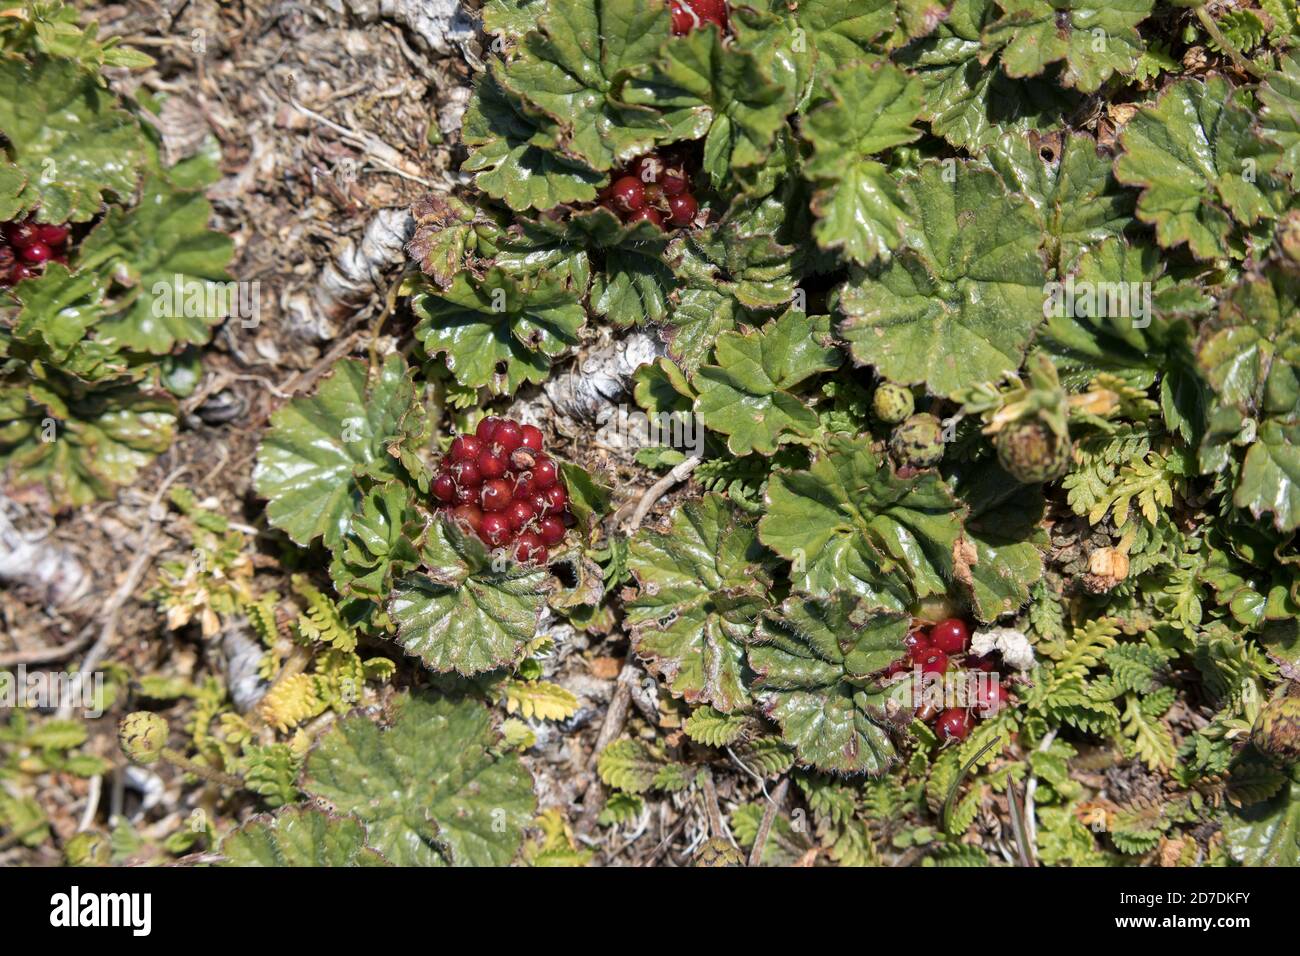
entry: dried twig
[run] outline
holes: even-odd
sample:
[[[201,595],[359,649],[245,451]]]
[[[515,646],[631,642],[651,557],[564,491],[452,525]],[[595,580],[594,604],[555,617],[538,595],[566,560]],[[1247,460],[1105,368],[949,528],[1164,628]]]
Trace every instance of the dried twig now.
[[[672,486],[686,479],[690,474],[703,460],[700,456],[691,456],[677,465],[666,475],[654,484],[643,494],[638,502],[627,527],[628,533],[633,533],[638,529],[653,506]]]
[[[777,786],[769,800],[759,827],[747,864],[752,867],[761,865],[761,861],[770,832],[776,817],[782,806],[789,786],[789,778],[783,778]]]

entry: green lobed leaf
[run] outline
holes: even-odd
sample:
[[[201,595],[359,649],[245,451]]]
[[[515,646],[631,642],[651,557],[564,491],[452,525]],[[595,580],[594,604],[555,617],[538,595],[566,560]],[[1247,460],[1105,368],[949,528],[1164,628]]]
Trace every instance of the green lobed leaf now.
[[[642,528],[632,540],[627,563],[637,580],[638,594],[624,604],[625,622],[633,635],[633,648],[667,684],[672,693],[692,703],[708,703],[724,714],[748,705],[749,693],[743,646],[761,609],[767,605],[773,560],[758,543],[752,524],[729,505],[723,496],[713,493],[675,508],[667,533]]]
[[[692,382],[698,394],[694,408],[709,429],[728,436],[727,448],[735,455],[745,455],[755,451],[771,456],[782,442],[810,437],[818,429],[819,419],[804,397],[791,393],[794,388],[814,374],[836,369],[842,360],[839,350],[830,344],[829,317],[822,316],[809,317],[800,312],[790,311],[761,329],[744,335],[730,331],[719,336],[715,349],[715,364],[700,367]]]
[[[922,110],[922,84],[891,64],[857,64],[825,78],[829,99],[805,117],[801,129],[814,150],[803,171],[818,182],[811,206],[818,219],[812,233],[823,248],[840,250],[847,258],[864,265],[887,255],[899,245],[906,230],[912,226],[910,214],[892,173],[880,162],[870,157],[920,138],[921,133],[912,126]]]
[[[915,207],[918,226],[907,247],[885,265],[851,271],[849,281],[838,291],[838,307],[845,317],[839,329],[857,363],[875,366],[884,378],[903,385],[924,383],[933,394],[948,394],[966,385],[997,379],[1018,368],[1034,330],[1042,319],[1046,273],[1039,249],[1040,235],[1036,213],[1025,199],[1008,193],[991,170],[973,163],[927,163],[904,187]]]
[[[1277,795],[1267,801],[1231,811],[1226,815],[1223,827],[1226,846],[1233,857],[1246,866],[1291,867],[1300,864],[1300,782],[1288,781]]]
[[[1278,159],[1277,154],[1254,134],[1251,111],[1231,98],[1231,86],[1219,75],[1205,80],[1186,78],[1166,87],[1155,104],[1141,108],[1120,134],[1121,154],[1114,169],[1120,182],[1143,189],[1137,204],[1137,217],[1155,226],[1158,243],[1167,248],[1186,243],[1196,258],[1207,259],[1240,254],[1230,240],[1235,222],[1247,226],[1276,215],[1273,195],[1277,185],[1268,175]]]
[[[39,56],[31,63],[13,57],[0,61],[0,132],[8,142],[0,152],[0,219],[12,221],[34,210],[40,222],[86,222],[96,215],[105,196],[124,201],[131,199],[146,158],[145,141],[136,121],[116,105],[113,93],[98,84],[93,74],[64,59]]]
[[[223,838],[220,848],[223,866],[306,867],[388,866],[382,855],[366,846],[366,827],[352,816],[337,816],[304,807],[288,807],[274,814],[255,817]]]
[[[1260,85],[1258,92],[1260,107],[1260,130],[1264,137],[1282,148],[1284,153],[1277,169],[1294,177],[1300,170],[1300,53],[1292,52],[1281,59],[1281,69],[1269,74]]]
[[[401,355],[391,355],[371,382],[365,362],[341,359],[322,379],[314,395],[294,399],[271,415],[271,426],[260,445],[252,482],[257,493],[268,500],[267,511],[269,522],[304,547],[320,536],[331,550],[339,545],[361,500],[360,475],[381,479],[402,477],[402,468],[388,452],[388,445],[399,436],[401,421],[416,401],[411,373]]]
[[[307,760],[302,789],[344,813],[354,813],[368,828],[370,845],[398,866],[504,866],[515,857],[536,807],[532,778],[516,754],[498,754],[499,736],[486,709],[475,701],[401,695],[391,704],[391,720],[382,728],[363,714],[344,718],[320,738]]]
[[[524,382],[541,383],[548,376],[552,359],[576,343],[586,317],[580,298],[582,290],[568,282],[540,276],[523,279],[494,267],[478,280],[465,273],[458,274],[446,290],[427,288],[414,294],[411,305],[420,320],[414,333],[431,355],[444,354],[447,367],[461,385],[471,388],[486,387],[495,394],[513,394]]]
[[[825,598],[790,597],[777,611],[764,614],[747,655],[756,675],[755,694],[760,707],[781,726],[784,739],[794,747],[800,763],[825,771],[879,775],[898,762],[890,731],[902,728],[886,711],[887,693],[871,679],[907,652],[904,643],[911,621],[905,612],[875,608],[849,592],[836,592]]]
[[[490,553],[479,538],[445,517],[431,523],[420,552],[426,571],[412,572],[398,579],[387,609],[398,627],[398,643],[433,671],[472,675],[521,662],[536,631],[538,619],[545,602],[546,571],[515,563],[502,552],[499,556]]]

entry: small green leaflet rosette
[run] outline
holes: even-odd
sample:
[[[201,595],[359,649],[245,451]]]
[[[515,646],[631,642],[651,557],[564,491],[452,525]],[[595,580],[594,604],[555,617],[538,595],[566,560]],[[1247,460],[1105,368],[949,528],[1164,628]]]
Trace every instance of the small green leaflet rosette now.
[[[500,754],[500,736],[493,727],[490,713],[475,701],[402,695],[393,701],[389,723],[384,729],[362,713],[344,718],[320,739],[307,759],[302,786],[309,795],[321,799],[341,813],[352,813],[367,825],[369,844],[396,866],[506,866],[514,859],[536,805],[531,776],[515,753]]]
[[[274,814],[255,817],[223,839],[220,849],[224,866],[297,867],[321,867],[384,866],[389,865],[382,855],[366,846],[366,827],[352,816],[337,816],[318,810],[291,806]]]
[[[420,553],[426,570],[409,573],[398,579],[387,609],[398,627],[398,642],[428,668],[440,672],[452,671],[467,676],[519,664],[536,632],[539,616],[545,603],[547,571],[518,564],[503,551],[494,555],[477,537],[448,518],[440,516],[431,523]]]
[[[801,382],[818,373],[835,370],[842,362],[841,352],[831,344],[829,318],[791,311],[759,330],[744,335],[733,332],[722,333],[715,347],[715,364],[701,367],[692,381],[698,393],[694,408],[709,429],[728,436],[727,448],[738,457],[756,451],[771,456],[781,443],[809,438],[817,429],[820,421],[805,397],[792,392]]]
[[[574,283],[541,276],[521,277],[493,267],[481,280],[460,273],[445,291],[430,287],[414,292],[412,307],[421,320],[414,333],[430,355],[444,355],[446,365],[461,385],[470,388],[487,387],[494,394],[513,394],[524,382],[539,383],[548,377],[552,359],[577,342],[586,319],[580,296],[586,280],[576,289]]]
[[[889,695],[878,683],[880,672],[907,653],[904,643],[911,621],[908,613],[877,608],[846,592],[836,592],[825,598],[790,597],[778,611],[764,614],[747,655],[756,675],[754,691],[759,706],[780,725],[785,740],[795,748],[799,762],[828,772],[882,774],[898,761],[889,731],[900,732],[910,720],[910,714],[887,707]]]
[[[633,632],[633,648],[668,685],[670,691],[692,703],[709,703],[722,713],[745,707],[750,702],[744,645],[761,610],[767,606],[772,585],[771,572],[775,560],[758,543],[753,526],[719,494],[712,494],[684,504],[673,512],[667,533],[642,528],[633,539],[627,561],[638,583],[637,596],[625,603],[626,622]]]

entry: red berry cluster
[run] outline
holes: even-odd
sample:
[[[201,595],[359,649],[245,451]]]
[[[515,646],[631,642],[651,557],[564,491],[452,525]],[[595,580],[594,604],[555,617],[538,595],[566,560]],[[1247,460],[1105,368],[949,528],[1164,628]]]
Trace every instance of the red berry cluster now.
[[[11,286],[23,280],[37,276],[46,262],[54,261],[66,264],[69,229],[66,225],[39,224],[29,217],[27,220],[4,223],[0,230],[0,286]]]
[[[666,221],[673,227],[685,227],[694,224],[699,213],[699,203],[690,191],[690,179],[683,162],[672,156],[652,153],[642,157],[614,175],[612,183],[602,191],[601,202],[629,225],[645,220],[662,229]]]
[[[908,650],[908,656],[894,663],[886,673],[891,676],[919,667],[922,674],[945,675],[956,658],[960,660],[966,671],[995,672],[998,666],[991,656],[973,657],[966,654],[969,644],[970,630],[966,622],[958,618],[947,618],[928,628],[922,625],[911,631],[905,640]],[[972,710],[991,715],[1007,704],[1007,690],[1001,680],[974,682],[977,698],[970,707],[935,708],[923,702],[916,716],[932,726],[940,740],[954,739],[964,741],[980,718]]]
[[[726,0],[670,0],[670,8],[672,33],[679,36],[700,28],[706,23],[715,23],[721,31],[726,29],[728,16]]]
[[[543,453],[543,435],[539,428],[492,415],[480,421],[474,434],[456,436],[441,463],[431,489],[440,508],[468,527],[490,548],[508,548],[518,562],[545,563],[549,548],[559,544],[573,520],[568,508],[568,496],[555,461]]]

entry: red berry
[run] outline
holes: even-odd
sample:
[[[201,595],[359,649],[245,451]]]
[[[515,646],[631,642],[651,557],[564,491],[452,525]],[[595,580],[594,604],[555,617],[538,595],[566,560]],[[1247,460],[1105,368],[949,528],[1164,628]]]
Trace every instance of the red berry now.
[[[974,688],[974,707],[981,717],[993,716],[1007,704],[1007,692],[1005,687],[998,678],[977,680],[972,681]]]
[[[962,653],[966,649],[969,638],[969,632],[965,623],[957,618],[948,618],[933,626],[930,632],[930,641],[934,646],[948,654]]]
[[[964,740],[973,728],[974,722],[966,710],[959,708],[949,708],[940,714],[935,728],[938,736],[941,740],[951,739]]]
[[[482,450],[483,444],[475,435],[462,435],[453,440],[449,452],[451,458],[456,461],[465,461],[470,462],[475,461]]]
[[[725,27],[727,20],[727,10],[725,0],[685,0],[702,21],[715,23],[721,28]]]
[[[451,474],[459,486],[468,488],[477,487],[483,480],[482,470],[475,462],[469,461],[453,462]]]
[[[510,485],[506,480],[497,478],[483,482],[480,494],[480,504],[485,512],[497,512],[504,511],[510,504],[512,500]]]
[[[459,521],[465,524],[474,532],[479,532],[484,516],[480,508],[472,504],[458,504],[452,511],[452,515]]]
[[[674,197],[686,192],[688,187],[688,181],[682,176],[671,174],[665,176],[662,183],[662,190],[665,195],[669,197]]]
[[[49,246],[39,241],[35,241],[19,248],[19,253],[21,257],[29,263],[38,264],[48,261],[52,255],[52,251]]]
[[[514,487],[512,493],[513,498],[524,499],[533,497],[537,491],[531,472],[525,472],[517,476],[514,480]]]
[[[536,531],[526,531],[518,535],[515,546],[515,557],[518,562],[536,562],[541,563],[546,560],[548,553],[541,537]]]
[[[34,278],[40,273],[30,265],[22,263],[17,263],[13,267],[10,277],[10,282],[14,284],[26,279]]]
[[[694,27],[699,24],[699,18],[684,3],[677,0],[672,0],[670,6],[672,33],[679,36],[687,33]]]
[[[539,491],[543,491],[555,485],[558,479],[558,469],[553,459],[546,457],[537,457],[532,470],[532,479],[534,487]]]
[[[521,531],[533,521],[536,515],[535,507],[530,502],[523,500],[512,500],[505,513],[512,529],[517,532]]]
[[[476,471],[485,479],[494,479],[503,477],[507,470],[506,458],[490,449],[485,449],[479,453],[476,463]]]
[[[494,436],[496,430],[503,420],[497,416],[488,416],[479,421],[474,434],[485,444],[490,443]]]
[[[922,674],[941,674],[947,671],[949,661],[945,653],[930,646],[919,660],[914,656],[914,660],[921,665]]]
[[[478,532],[479,538],[492,547],[498,547],[507,543],[513,535],[506,517],[499,513],[487,513],[483,515]]]
[[[531,449],[536,452],[541,452],[543,445],[544,437],[542,431],[534,425],[523,425],[521,428],[521,444],[523,448]]]
[[[509,458],[510,454],[522,445],[522,430],[516,422],[509,420],[504,420],[497,428],[492,439],[493,445],[499,448],[503,454],[503,460]]]
[[[638,210],[629,216],[627,220],[628,224],[633,225],[641,221],[646,221],[650,222],[657,227],[662,228],[663,224],[663,218],[661,213],[656,209],[647,206]]]
[[[564,539],[565,527],[563,522],[555,516],[548,515],[539,520],[539,532],[542,542],[549,547],[557,544]]]
[[[432,490],[435,497],[440,501],[444,503],[450,503],[455,499],[456,493],[456,486],[451,476],[447,474],[440,474],[434,480],[432,486]]]
[[[51,224],[45,224],[36,226],[36,233],[39,240],[52,247],[61,245],[67,241],[69,234],[69,230],[66,226]]]
[[[668,201],[670,212],[670,217],[673,224],[679,226],[687,226],[693,223],[699,210],[698,203],[690,193],[682,193],[670,197]]]
[[[34,242],[39,241],[39,231],[37,225],[29,221],[7,223],[5,227],[5,234],[11,244],[20,249]]]
[[[610,200],[620,210],[627,213],[632,213],[643,208],[645,204],[644,184],[637,176],[624,176],[614,182],[610,189]]]
[[[909,650],[918,646],[928,646],[929,642],[926,633],[920,630],[909,632],[904,639],[904,644]]]
[[[980,657],[968,658],[966,662],[967,667],[986,672],[992,672],[996,670],[997,666],[991,655]]]
[[[553,515],[558,515],[566,509],[568,501],[568,496],[566,491],[562,485],[556,484],[542,492],[542,496],[546,498],[548,502],[548,506],[547,513]]]

